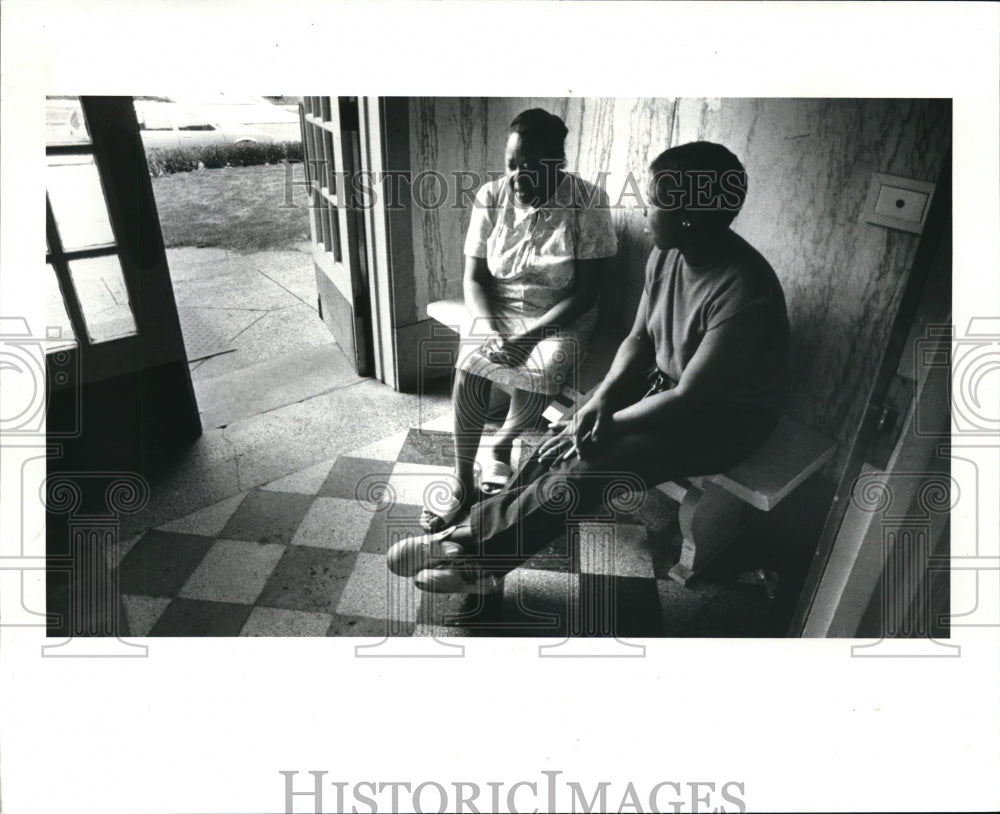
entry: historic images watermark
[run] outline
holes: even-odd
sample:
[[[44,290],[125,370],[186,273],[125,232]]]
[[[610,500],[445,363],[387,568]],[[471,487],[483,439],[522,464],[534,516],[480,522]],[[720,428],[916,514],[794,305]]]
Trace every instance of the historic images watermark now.
[[[302,164],[285,162],[284,198],[280,208],[297,208],[295,188],[309,188],[315,182],[333,196],[340,206],[364,210],[384,205],[386,211],[402,211],[411,205],[420,210],[446,209],[460,211],[485,205],[475,194],[482,186],[506,177],[512,178],[527,176],[534,184],[538,181],[536,172],[511,173],[502,171],[486,171],[456,170],[446,174],[436,170],[422,170],[415,173],[407,170],[363,171],[347,172],[336,169],[324,159],[314,159]],[[683,173],[673,170],[662,170],[655,173],[629,171],[619,179],[607,171],[599,171],[591,187],[569,186],[560,201],[566,206],[583,209],[622,209],[643,210],[651,206],[650,189],[654,184],[658,190],[656,205],[669,210],[684,209],[691,212],[739,211],[746,192],[746,175],[737,171],[694,170]],[[531,208],[513,195],[511,201],[516,208]],[[302,168],[303,176],[296,178],[296,168]]]
[[[562,770],[542,770],[539,778],[515,781],[392,781],[362,780],[352,782],[326,778],[330,772],[323,770],[282,770],[284,814],[321,814],[325,812],[351,812],[355,814],[373,814],[411,810],[418,812],[449,812],[477,814],[481,812],[568,812],[584,814],[609,811],[658,812],[747,812],[746,783],[740,780],[712,781],[689,781],[665,780],[649,784],[629,782],[623,784],[597,780],[582,781],[566,779]]]

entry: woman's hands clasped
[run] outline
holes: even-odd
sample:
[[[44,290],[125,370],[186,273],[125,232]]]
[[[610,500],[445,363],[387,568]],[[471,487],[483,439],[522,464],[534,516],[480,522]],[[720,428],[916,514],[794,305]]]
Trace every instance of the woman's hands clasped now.
[[[534,339],[529,336],[515,336],[505,337],[499,333],[494,333],[480,348],[480,352],[492,362],[512,367],[523,364],[530,354],[536,343]]]
[[[613,434],[614,426],[612,409],[606,397],[596,393],[581,409],[568,419],[552,423],[552,429],[560,431],[542,445],[539,452],[539,461],[552,466],[575,457],[586,458],[598,447],[607,443]]]

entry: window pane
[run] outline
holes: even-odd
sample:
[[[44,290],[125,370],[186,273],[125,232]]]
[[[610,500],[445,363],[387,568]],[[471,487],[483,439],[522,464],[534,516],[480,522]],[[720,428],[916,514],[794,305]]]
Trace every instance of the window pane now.
[[[146,131],[159,130],[172,131],[173,126],[163,103],[150,103],[136,102],[134,105],[140,129]]]
[[[47,97],[46,114],[46,143],[50,145],[88,143],[90,138],[79,97]]]
[[[117,255],[72,261],[69,266],[70,273],[77,296],[80,301],[90,341],[95,343],[135,334],[137,330],[125,286],[120,262]]]
[[[47,264],[45,276],[46,316],[45,329],[46,336],[45,351],[49,352],[63,348],[76,346],[76,339],[58,283],[55,271],[51,264]]]
[[[65,251],[115,243],[108,216],[106,204],[96,164],[93,155],[48,156],[47,190],[63,245]]]

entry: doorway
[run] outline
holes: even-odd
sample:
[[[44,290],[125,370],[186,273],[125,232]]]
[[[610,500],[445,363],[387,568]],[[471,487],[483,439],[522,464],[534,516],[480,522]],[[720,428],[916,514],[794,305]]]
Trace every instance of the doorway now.
[[[321,323],[309,243],[309,202],[304,190],[301,129],[298,109],[288,110],[288,96],[277,106],[265,97],[218,94],[214,97],[136,97],[135,104],[164,239],[195,392],[206,431],[302,400],[349,380],[352,372],[342,358],[334,338]],[[173,123],[173,131],[149,128]]]

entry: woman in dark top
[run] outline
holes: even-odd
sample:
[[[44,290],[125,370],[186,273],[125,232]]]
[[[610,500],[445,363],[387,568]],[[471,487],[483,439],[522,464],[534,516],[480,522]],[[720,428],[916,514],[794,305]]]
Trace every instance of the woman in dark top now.
[[[597,505],[619,486],[641,489],[680,477],[714,473],[730,469],[763,443],[774,428],[788,394],[787,361],[789,327],[782,287],[767,261],[729,226],[746,199],[746,174],[740,161],[725,146],[698,141],[665,151],[652,162],[647,223],[655,245],[647,264],[644,290],[632,329],[619,348],[607,375],[571,420],[553,425],[553,433],[528,459],[506,490],[474,506],[467,524],[398,542],[387,555],[390,570],[414,578],[419,588],[437,592],[489,593],[496,584],[495,578],[512,570],[551,540],[571,509]]]

